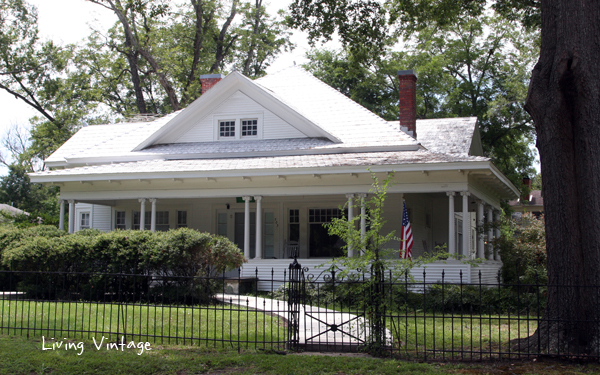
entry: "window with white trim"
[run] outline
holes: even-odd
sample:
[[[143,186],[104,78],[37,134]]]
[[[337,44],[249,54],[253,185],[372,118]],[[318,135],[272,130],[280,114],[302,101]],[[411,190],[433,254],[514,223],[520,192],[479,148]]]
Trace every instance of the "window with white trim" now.
[[[254,138],[258,136],[258,120],[256,119],[242,119],[241,122],[241,137],[244,138],[248,138],[252,137]]]
[[[251,112],[232,115],[231,113],[215,114],[213,116],[214,132],[214,141],[233,141],[257,139],[263,139],[263,120],[264,116],[262,112]]]
[[[169,211],[157,211],[156,214],[156,230],[159,231],[168,231],[169,229]]]
[[[187,211],[177,211],[177,226],[178,228],[187,227]]]
[[[235,130],[236,126],[236,121],[234,120],[221,120],[223,121],[219,121],[219,137],[222,138],[235,138],[236,132]]]
[[[80,215],[80,229],[89,229],[90,227],[90,212],[81,212]]]
[[[125,211],[115,211],[115,229],[119,229],[124,230],[126,229],[126,223],[125,221],[126,215]]]
[[[308,223],[309,237],[309,257],[337,257],[343,255],[343,250],[344,242],[339,236],[330,234],[327,229],[323,224],[331,223],[332,219],[336,218],[340,219],[343,215],[347,217],[341,209],[333,208],[326,209],[309,209],[309,219]]]

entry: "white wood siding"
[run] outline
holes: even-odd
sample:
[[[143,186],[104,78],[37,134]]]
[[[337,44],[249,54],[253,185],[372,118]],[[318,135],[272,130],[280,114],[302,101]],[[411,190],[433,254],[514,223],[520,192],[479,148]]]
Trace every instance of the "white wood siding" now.
[[[112,230],[111,213],[111,207],[102,205],[82,203],[76,203],[75,210],[75,231],[81,230],[81,214],[85,212],[90,212],[90,227],[104,231],[108,231]]]
[[[161,143],[179,143],[202,142],[210,142],[214,141],[214,115],[218,115],[225,120],[229,118],[234,119],[246,113],[250,114],[263,113],[263,118],[262,131],[264,139],[302,138],[307,136],[297,129],[260,105],[249,97],[241,92],[237,91],[205,117],[197,120],[199,121],[180,137],[173,139],[167,136]]]
[[[98,205],[94,205],[93,214],[93,228],[95,228],[104,231],[110,231],[113,229],[112,218],[112,211],[110,206]]]

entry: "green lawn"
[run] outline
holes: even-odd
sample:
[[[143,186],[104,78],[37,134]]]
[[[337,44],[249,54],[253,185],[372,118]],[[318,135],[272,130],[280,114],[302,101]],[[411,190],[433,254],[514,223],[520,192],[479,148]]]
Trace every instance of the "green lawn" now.
[[[533,317],[521,316],[477,315],[446,315],[416,314],[388,320],[387,325],[394,338],[394,347],[404,355],[437,357],[443,359],[477,359],[497,353],[509,351],[508,342],[513,339],[527,337],[534,333],[537,327],[537,323]]]
[[[47,339],[100,339],[104,336],[108,342],[122,339],[149,342],[156,344],[197,345],[218,348],[240,349],[259,348],[284,349],[287,336],[287,330],[282,320],[277,317],[231,305],[216,305],[197,307],[101,304],[82,302],[41,302],[12,300],[0,302],[0,334],[38,338],[43,336]],[[394,351],[407,358],[478,359],[501,352],[508,352],[508,342],[513,338],[530,336],[537,328],[535,321],[514,316],[482,315],[450,315],[441,316],[421,313],[386,319],[386,324],[392,334]]]
[[[41,341],[37,339],[28,340],[20,336],[0,335],[0,374],[20,375],[43,374],[61,375],[80,374],[108,375],[116,374],[139,375],[243,374],[268,374],[297,375],[322,374],[326,375],[363,374],[540,374],[554,375],[565,374],[579,375],[600,373],[599,364],[578,364],[570,362],[556,362],[540,359],[524,361],[463,363],[453,362],[420,363],[353,355],[349,356],[337,354],[331,356],[294,354],[282,355],[253,350],[229,351],[201,346],[152,345],[152,350],[139,355],[137,350],[129,349],[122,351],[96,350],[91,342],[86,342],[86,349],[80,356],[73,350],[51,350],[43,351]]]
[[[114,341],[125,335],[127,340],[145,341],[158,344],[201,345],[224,348],[250,348],[271,346],[283,348],[286,337],[286,331],[282,321],[277,317],[231,305],[217,305],[196,307],[102,304],[83,302],[45,302],[5,300],[0,302],[0,334],[53,338],[88,339],[105,337]]]

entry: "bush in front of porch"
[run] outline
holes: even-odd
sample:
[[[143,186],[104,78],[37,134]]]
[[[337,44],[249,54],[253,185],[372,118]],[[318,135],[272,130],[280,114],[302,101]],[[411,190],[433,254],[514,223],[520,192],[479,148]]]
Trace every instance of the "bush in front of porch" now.
[[[31,271],[71,272],[72,276],[64,282],[79,283],[87,283],[90,289],[108,282],[114,282],[114,274],[131,274],[148,275],[148,277],[138,279],[140,294],[151,288],[162,287],[167,294],[171,286],[180,288],[182,282],[190,284],[189,278],[177,279],[181,276],[196,277],[189,287],[196,299],[210,299],[217,289],[216,281],[208,279],[228,270],[240,267],[245,261],[243,255],[237,246],[226,238],[185,228],[165,232],[135,231],[131,230],[125,231],[102,232],[95,230],[85,230],[69,235],[49,227],[41,227],[23,229],[13,228],[0,230],[0,263],[4,269]],[[20,282],[29,284],[31,288],[40,288],[40,280],[33,280],[36,276],[32,273],[31,277],[24,277]],[[96,276],[83,277],[76,273],[90,273]]]

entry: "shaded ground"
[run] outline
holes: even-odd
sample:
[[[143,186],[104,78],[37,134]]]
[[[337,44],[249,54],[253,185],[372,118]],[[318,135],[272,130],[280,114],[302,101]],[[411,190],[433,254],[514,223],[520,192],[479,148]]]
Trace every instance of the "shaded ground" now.
[[[455,362],[423,363],[382,358],[375,358],[359,353],[342,354],[338,353],[304,353],[280,354],[267,350],[237,352],[220,349],[171,345],[153,345],[151,351],[138,355],[136,350],[113,351],[95,350],[88,341],[86,351],[79,356],[74,350],[42,350],[40,340],[14,336],[0,335],[0,374],[62,374],[84,374],[103,375],[124,374],[131,375],[172,374],[177,375],[210,374],[220,375],[229,374],[280,374],[284,375],[317,374],[337,375],[396,374],[545,374],[553,375],[564,374],[580,375],[587,374],[600,374],[600,364],[553,361],[544,359],[503,362],[463,363]]]

